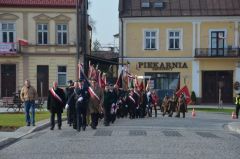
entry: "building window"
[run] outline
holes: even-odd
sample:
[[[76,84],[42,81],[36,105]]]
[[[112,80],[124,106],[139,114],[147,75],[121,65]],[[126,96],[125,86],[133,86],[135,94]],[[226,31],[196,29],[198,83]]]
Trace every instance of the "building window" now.
[[[157,50],[158,48],[158,31],[156,30],[148,30],[144,31],[144,49],[147,50]]]
[[[168,33],[168,50],[181,50],[182,48],[182,31],[180,30],[169,30]]]
[[[44,45],[42,44],[48,44],[48,25],[46,24],[38,24],[37,27],[37,32],[38,40],[38,44]]]
[[[15,24],[13,23],[3,23],[1,24],[2,32],[1,30],[2,34],[1,32],[2,36],[2,42],[7,43],[13,43],[15,40],[15,35],[16,31],[15,28]]]
[[[58,44],[62,45],[67,44],[67,31],[68,33],[67,29],[67,25],[65,24],[58,24],[57,27],[57,44]]]
[[[61,86],[65,86],[67,81],[67,67],[65,66],[58,66],[58,84]]]

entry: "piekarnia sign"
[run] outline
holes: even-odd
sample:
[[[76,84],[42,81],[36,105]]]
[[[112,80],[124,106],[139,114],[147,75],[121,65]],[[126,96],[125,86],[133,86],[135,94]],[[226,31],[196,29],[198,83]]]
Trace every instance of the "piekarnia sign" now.
[[[184,62],[138,62],[139,69],[144,68],[150,68],[154,70],[172,70],[176,68],[185,69],[189,68],[188,67],[186,63]]]

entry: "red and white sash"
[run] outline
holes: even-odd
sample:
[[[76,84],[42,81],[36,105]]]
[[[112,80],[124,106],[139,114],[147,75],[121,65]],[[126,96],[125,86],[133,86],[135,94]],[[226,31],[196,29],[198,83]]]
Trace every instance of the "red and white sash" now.
[[[133,92],[138,95],[140,98],[140,94],[136,91]]]
[[[132,96],[129,96],[130,100],[135,104],[136,102]]]
[[[57,95],[53,88],[49,90],[51,91],[50,92],[54,98],[60,102],[62,105],[63,103],[63,102],[61,98]]]
[[[99,101],[100,101],[100,98],[98,96],[90,86],[88,90],[91,96],[91,97],[95,98],[94,97]]]

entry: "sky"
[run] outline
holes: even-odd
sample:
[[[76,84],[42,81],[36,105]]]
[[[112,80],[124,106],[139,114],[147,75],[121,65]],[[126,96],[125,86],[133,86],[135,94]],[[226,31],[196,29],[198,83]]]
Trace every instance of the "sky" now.
[[[96,30],[93,31],[93,41],[98,40],[102,46],[104,46],[110,44],[114,44],[114,39],[113,35],[117,34],[119,32],[118,11],[118,4],[119,0],[89,0],[91,3],[90,7],[89,5],[89,10],[88,12],[91,17],[95,22],[95,26]]]

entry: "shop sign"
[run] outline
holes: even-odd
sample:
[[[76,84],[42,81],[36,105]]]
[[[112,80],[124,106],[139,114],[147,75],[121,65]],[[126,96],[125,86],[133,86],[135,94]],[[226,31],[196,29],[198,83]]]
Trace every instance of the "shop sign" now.
[[[144,68],[146,68],[154,70],[172,70],[176,68],[181,69],[186,69],[188,68],[187,63],[183,62],[138,62],[139,68],[139,69]]]

